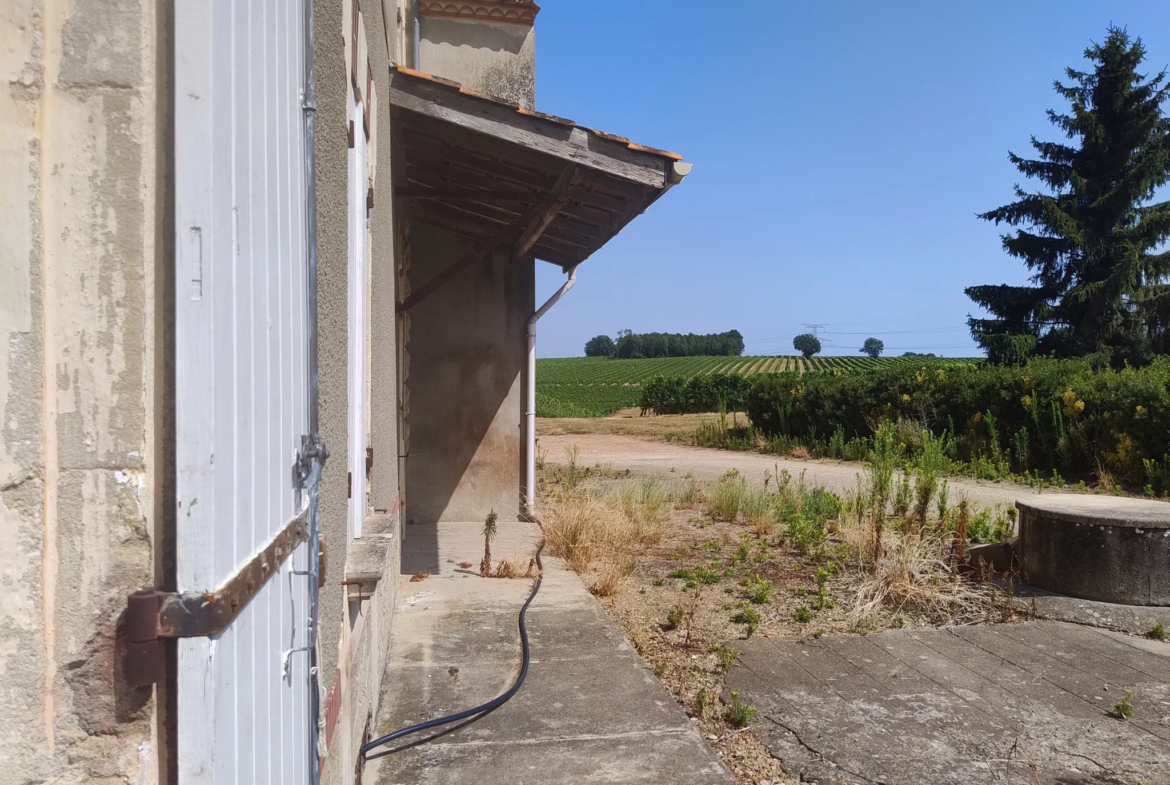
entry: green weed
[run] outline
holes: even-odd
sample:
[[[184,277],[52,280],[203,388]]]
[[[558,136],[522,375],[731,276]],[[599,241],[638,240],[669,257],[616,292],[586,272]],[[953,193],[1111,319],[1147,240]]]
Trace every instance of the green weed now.
[[[812,610],[806,605],[801,605],[795,609],[793,617],[795,621],[802,624],[810,622],[812,618]]]
[[[757,718],[758,711],[740,700],[738,692],[732,691],[732,703],[729,709],[728,716],[728,720],[735,728],[745,728]]]

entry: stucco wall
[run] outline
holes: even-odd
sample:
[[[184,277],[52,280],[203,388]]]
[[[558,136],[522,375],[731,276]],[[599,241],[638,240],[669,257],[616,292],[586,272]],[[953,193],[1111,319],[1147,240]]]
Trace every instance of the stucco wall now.
[[[343,593],[339,577],[347,544],[348,470],[348,314],[347,310],[348,262],[348,105],[345,37],[349,34],[351,22],[343,7],[343,0],[314,0],[314,70],[317,94],[316,150],[318,243],[319,429],[330,454],[322,475],[320,490],[320,521],[322,538],[328,554],[327,580],[320,597],[320,642],[322,655],[319,676],[324,690],[331,688],[338,661],[338,643],[342,622]]]
[[[506,252],[497,252],[467,269],[409,311],[407,395],[407,444],[405,501],[407,523],[482,520],[493,508],[504,521],[518,519],[523,465],[522,435],[523,406],[522,374],[526,358],[526,319],[533,312],[534,264],[513,261]],[[409,275],[412,288],[416,289],[462,255],[470,241],[417,222],[411,225]]]
[[[351,12],[344,0],[315,0],[315,73],[318,95],[317,132],[317,174],[319,285],[320,430],[330,452],[321,487],[321,529],[328,553],[328,577],[321,596],[321,679],[330,747],[323,780],[330,783],[351,781],[355,752],[366,718],[376,704],[393,609],[400,552],[397,540],[387,555],[385,584],[360,607],[349,607],[343,580],[347,556],[348,464],[348,148],[347,78],[344,37],[351,31]],[[393,150],[388,103],[389,53],[383,13],[391,14],[389,44],[396,47],[401,39],[396,2],[367,2],[359,4],[377,96],[369,149],[374,159],[374,202],[370,210],[369,256],[371,288],[368,313],[371,341],[367,371],[370,376],[369,428],[375,463],[370,475],[369,508],[398,520],[396,306],[396,277],[391,155]],[[359,623],[359,615],[380,618],[381,623]]]
[[[424,16],[421,21],[420,62],[419,66],[422,71],[457,81],[472,89],[516,103],[527,108],[535,108],[535,30],[529,25],[478,20]]]
[[[152,690],[127,688],[116,666],[115,631],[129,591],[153,584],[153,551],[161,473],[155,446],[159,376],[154,358],[160,319],[155,294],[161,264],[158,141],[166,108],[158,101],[161,21],[151,0],[8,0],[0,5],[0,334],[4,356],[0,361],[0,659],[0,782],[152,782],[159,767]]]

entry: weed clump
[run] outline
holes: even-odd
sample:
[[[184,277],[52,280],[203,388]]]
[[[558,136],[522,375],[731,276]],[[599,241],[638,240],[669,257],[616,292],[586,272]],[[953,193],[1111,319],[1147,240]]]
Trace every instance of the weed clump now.
[[[1163,623],[1158,621],[1157,623],[1153,624],[1146,633],[1146,637],[1153,640],[1162,641],[1166,641],[1168,636],[1167,632]]]
[[[812,611],[808,605],[800,605],[795,609],[793,616],[794,620],[799,623],[807,623],[811,621],[812,617]]]
[[[757,710],[740,700],[738,692],[732,691],[732,702],[728,710],[728,722],[737,728],[741,729],[746,727],[752,723],[756,718],[758,714]]]
[[[750,604],[746,604],[731,618],[734,623],[746,625],[746,637],[750,638],[757,631],[761,618],[760,613],[753,607]]]
[[[1133,690],[1127,690],[1124,697],[1113,705],[1113,716],[1118,719],[1125,721],[1130,719],[1133,714],[1133,707],[1131,699],[1133,694]]]

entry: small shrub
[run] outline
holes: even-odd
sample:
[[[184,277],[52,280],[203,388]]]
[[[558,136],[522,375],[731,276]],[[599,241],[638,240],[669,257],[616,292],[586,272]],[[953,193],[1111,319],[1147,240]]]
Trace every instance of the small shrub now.
[[[665,585],[666,581],[664,578],[658,578],[653,581],[653,586],[660,587]]]
[[[794,544],[800,551],[807,553],[817,550],[823,546],[827,539],[827,534],[824,521],[806,516],[802,513],[796,513],[788,523],[788,535]]]
[[[794,612],[794,620],[799,623],[807,623],[811,621],[812,617],[812,612],[808,605],[800,605]]]
[[[701,500],[701,492],[697,481],[692,477],[676,495],[676,503],[679,507],[686,508],[694,507]]]
[[[767,580],[757,577],[749,579],[744,582],[744,596],[751,603],[756,605],[765,604],[772,600],[773,584]]]
[[[684,568],[677,568],[669,573],[669,577],[672,578],[681,579],[689,581],[694,579],[694,575],[688,570]]]
[[[827,590],[830,573],[826,568],[818,567],[816,571],[817,596],[816,602],[818,609],[824,609],[829,602]]]
[[[1153,640],[1166,641],[1168,636],[1167,632],[1163,623],[1161,622],[1157,622],[1149,628],[1146,634],[1146,637]]]
[[[738,692],[732,690],[732,703],[729,709],[728,716],[728,720],[734,727],[742,729],[746,727],[757,718],[758,711],[740,700]]]
[[[683,622],[683,610],[676,605],[667,611],[666,621],[663,628],[667,630],[672,630],[678,627]]]

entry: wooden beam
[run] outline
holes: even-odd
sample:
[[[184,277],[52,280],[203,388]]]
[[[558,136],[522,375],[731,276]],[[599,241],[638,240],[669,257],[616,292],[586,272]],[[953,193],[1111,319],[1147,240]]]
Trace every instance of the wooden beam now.
[[[526,256],[558,214],[567,201],[570,190],[582,180],[582,174],[577,166],[569,166],[562,173],[553,189],[555,200],[531,221],[513,248],[513,259],[521,259]]]
[[[545,201],[553,197],[550,193],[539,191],[518,191],[462,189],[422,188],[406,186],[395,189],[395,196],[416,200],[471,201],[503,201],[532,202]]]
[[[660,189],[667,187],[667,164],[673,162],[661,156],[630,149],[622,143],[605,139],[582,128],[524,114],[509,106],[462,93],[448,86],[398,72],[392,72],[389,93],[390,104],[412,113],[444,121],[452,125],[555,157],[566,163],[578,164],[620,179]]]
[[[402,301],[396,308],[399,313],[405,312],[432,294],[465,269],[481,259],[507,240],[514,233],[529,225],[547,209],[544,205],[539,205],[521,216],[515,221],[501,229],[487,240],[469,249],[464,255]]]

